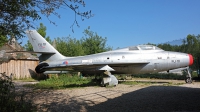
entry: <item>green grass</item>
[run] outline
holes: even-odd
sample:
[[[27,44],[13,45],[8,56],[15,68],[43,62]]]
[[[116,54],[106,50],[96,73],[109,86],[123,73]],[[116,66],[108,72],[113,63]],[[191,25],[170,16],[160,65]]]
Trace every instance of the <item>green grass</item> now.
[[[93,86],[100,86],[100,81],[93,81],[94,77],[92,77],[82,78],[76,75],[63,74],[58,76],[59,77],[53,76],[51,78],[44,80],[38,82],[40,83],[27,85],[25,86],[32,87],[33,87],[37,89],[57,89],[74,88],[84,87]],[[158,79],[165,79],[180,80],[184,80],[186,76],[185,75],[169,74],[163,74],[155,73],[153,74],[142,74],[132,75],[133,78],[141,78]],[[142,81],[126,81],[124,82],[119,82],[119,84],[137,85],[142,85],[159,84],[172,85],[169,83],[160,81],[160,82]],[[126,75],[114,75],[118,78],[116,79],[124,79]],[[193,77],[198,75],[194,73],[193,72]]]
[[[27,85],[25,86],[32,87],[33,87],[37,89],[59,89],[70,88],[85,87],[91,86],[95,86],[99,85],[95,82],[91,80],[93,79],[91,77],[85,78],[81,78],[77,76],[61,75],[58,77],[52,77],[49,79],[41,81],[39,83],[31,85]]]
[[[144,81],[124,81],[120,82],[120,84],[133,85],[147,85],[158,84],[163,85],[164,84],[168,84],[171,82],[158,82]]]
[[[179,75],[171,73],[166,74],[164,73],[155,73],[151,74],[140,74],[132,75],[132,77],[138,78],[142,78],[157,79],[165,79],[180,80],[184,80],[186,77],[186,75]],[[197,77],[197,75],[195,71],[193,74],[192,72],[192,77]]]
[[[157,85],[168,86],[172,86],[186,84],[184,83],[180,83],[166,82],[160,82],[162,81],[158,82],[146,81],[123,81],[121,82],[120,83],[120,84],[131,85]]]

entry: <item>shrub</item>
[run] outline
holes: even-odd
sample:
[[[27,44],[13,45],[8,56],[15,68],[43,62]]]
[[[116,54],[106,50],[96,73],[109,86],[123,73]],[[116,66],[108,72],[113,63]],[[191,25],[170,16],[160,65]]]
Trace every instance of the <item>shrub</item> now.
[[[13,81],[12,83],[12,78],[5,75],[7,74],[4,73],[0,73],[0,111],[3,112],[23,112],[32,111],[31,108],[32,110],[31,106],[32,107],[31,103],[28,103],[28,102],[24,100],[24,94],[20,95],[15,92],[15,87]]]

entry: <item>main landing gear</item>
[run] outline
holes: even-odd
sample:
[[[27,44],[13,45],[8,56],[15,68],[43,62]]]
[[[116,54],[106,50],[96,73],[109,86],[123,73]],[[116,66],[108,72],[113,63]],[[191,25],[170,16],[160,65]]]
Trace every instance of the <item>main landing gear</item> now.
[[[185,82],[189,84],[193,83],[192,82],[192,78],[189,68],[187,68],[186,71],[187,75],[186,76]]]
[[[101,85],[104,86],[117,86],[118,82],[117,78],[108,71],[106,71],[103,73],[109,76],[103,78],[101,82]]]
[[[113,75],[112,75],[110,71],[115,71],[115,70],[107,65],[100,67],[99,70],[104,70],[105,72],[103,73],[107,75],[105,78],[104,76],[101,82],[102,87],[103,86],[107,86],[107,85],[111,86],[115,86],[119,83],[118,82],[117,78]]]

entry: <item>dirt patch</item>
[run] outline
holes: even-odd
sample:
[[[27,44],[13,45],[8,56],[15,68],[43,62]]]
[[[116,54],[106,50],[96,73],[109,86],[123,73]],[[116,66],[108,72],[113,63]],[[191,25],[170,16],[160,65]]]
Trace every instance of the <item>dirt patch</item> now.
[[[26,88],[16,82],[15,82],[17,88],[19,84],[21,88],[18,88],[19,91],[22,90],[26,92],[26,98],[31,100],[36,107],[38,111],[61,112],[67,112],[71,111],[82,112],[93,112],[112,111],[110,112],[123,111],[153,111],[153,112],[158,111],[200,111],[200,106],[199,108],[200,101],[199,97],[200,93],[200,82],[195,82],[191,84],[186,84],[174,86],[152,85],[126,85],[120,84],[116,87],[107,88],[103,87],[89,87],[72,89],[54,90],[45,90]]]

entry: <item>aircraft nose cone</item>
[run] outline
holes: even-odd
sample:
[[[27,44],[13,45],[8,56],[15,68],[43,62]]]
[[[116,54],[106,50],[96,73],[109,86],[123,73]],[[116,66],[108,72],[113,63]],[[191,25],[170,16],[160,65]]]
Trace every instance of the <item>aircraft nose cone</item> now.
[[[191,54],[187,54],[189,55],[189,65],[192,65],[193,63],[193,56]]]

